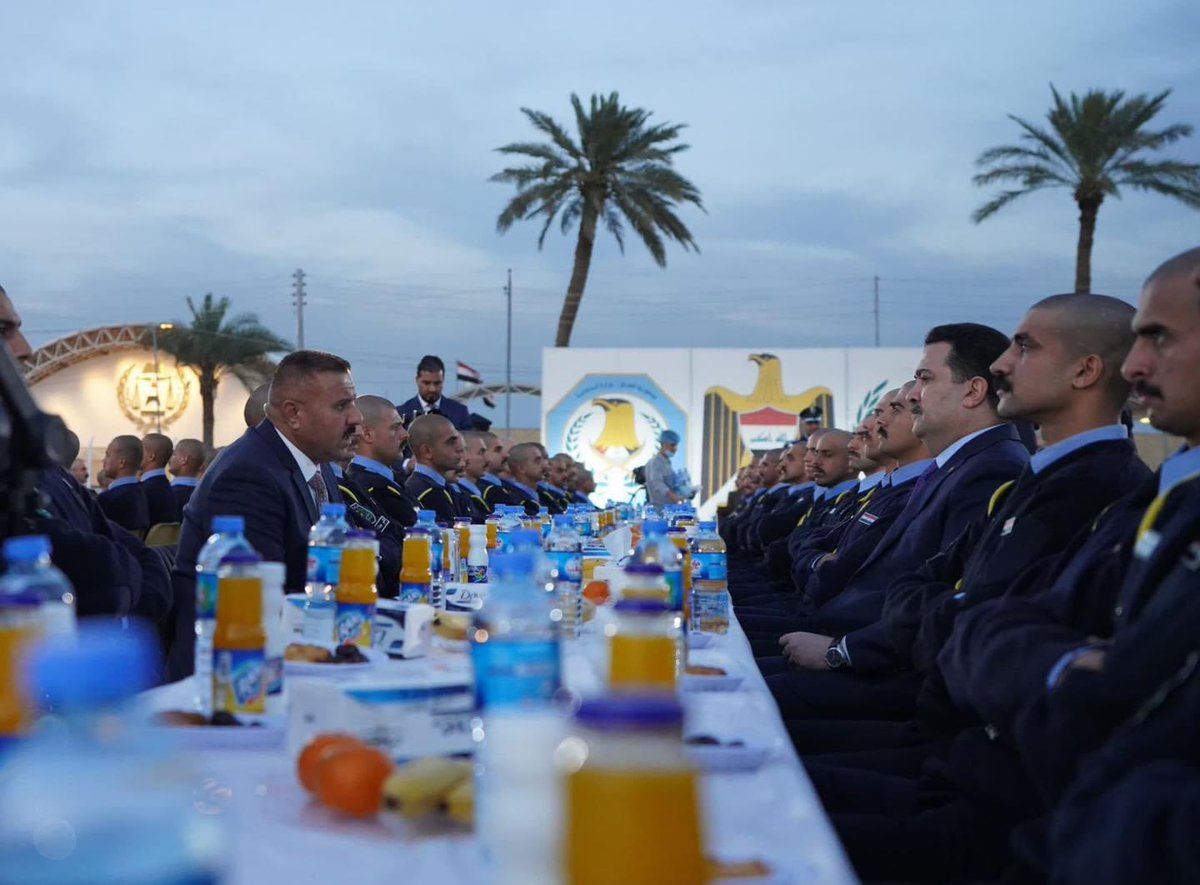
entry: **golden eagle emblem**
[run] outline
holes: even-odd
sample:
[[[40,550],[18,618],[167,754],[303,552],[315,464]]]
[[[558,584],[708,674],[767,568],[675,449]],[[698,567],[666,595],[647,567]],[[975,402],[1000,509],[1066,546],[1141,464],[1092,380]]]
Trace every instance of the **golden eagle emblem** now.
[[[592,399],[591,404],[600,408],[604,414],[604,424],[598,436],[589,443],[593,452],[613,467],[621,467],[641,451],[645,444],[637,436],[634,407],[632,402],[618,398],[605,397]]]
[[[741,394],[724,387],[710,387],[704,396],[704,437],[702,459],[702,501],[712,497],[741,467],[750,462],[753,453],[776,448],[799,436],[799,412],[815,405],[820,407],[827,423],[832,410],[832,393],[827,387],[813,387],[798,395],[788,395],[783,387],[781,362],[777,356],[767,353],[749,354],[748,359],[759,367],[755,386],[750,394]]]

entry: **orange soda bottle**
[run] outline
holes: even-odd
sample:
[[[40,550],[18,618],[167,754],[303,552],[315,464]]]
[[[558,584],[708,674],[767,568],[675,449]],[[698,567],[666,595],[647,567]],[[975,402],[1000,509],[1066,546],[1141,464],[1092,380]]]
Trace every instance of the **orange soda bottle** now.
[[[429,604],[431,596],[432,574],[432,560],[431,537],[427,530],[419,526],[414,526],[406,530],[403,548],[403,557],[400,579],[399,600],[403,602]]]
[[[24,654],[38,637],[41,622],[40,599],[31,594],[16,593],[0,597],[0,739],[16,738],[27,730],[32,720],[29,699],[23,689],[24,681],[22,667]]]
[[[259,572],[260,556],[250,551],[236,551],[222,559],[218,572],[218,591],[213,646],[213,710],[235,714],[262,714],[266,712],[267,681],[266,674],[266,635],[263,625],[262,581]]]
[[[343,550],[338,584],[336,590],[335,640],[340,644],[352,644],[362,648],[371,648],[377,597],[376,586],[378,543],[372,531],[355,530],[348,533],[346,544]]]

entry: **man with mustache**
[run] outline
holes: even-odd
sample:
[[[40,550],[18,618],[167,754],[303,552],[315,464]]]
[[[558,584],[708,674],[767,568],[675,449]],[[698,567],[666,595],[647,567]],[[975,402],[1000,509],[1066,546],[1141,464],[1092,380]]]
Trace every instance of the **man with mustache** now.
[[[264,420],[224,450],[205,473],[184,512],[178,551],[172,575],[176,627],[167,665],[167,682],[188,676],[193,670],[196,558],[211,531],[212,518],[218,515],[244,516],[246,539],[264,560],[286,563],[285,590],[297,593],[306,582],[308,533],[325,503],[343,503],[331,465],[348,457],[362,415],[355,402],[355,389],[348,361],[332,354],[309,350],[293,352],[281,360],[272,380]]]

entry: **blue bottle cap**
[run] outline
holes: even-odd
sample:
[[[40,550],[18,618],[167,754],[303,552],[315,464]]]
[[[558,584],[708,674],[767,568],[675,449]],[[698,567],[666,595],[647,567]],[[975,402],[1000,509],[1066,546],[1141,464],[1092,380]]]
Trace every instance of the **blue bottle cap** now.
[[[642,575],[656,577],[661,577],[666,572],[661,564],[653,563],[631,563],[626,565],[624,570],[627,575]]]
[[[211,527],[211,531],[216,534],[237,533],[244,533],[245,526],[244,517],[236,515],[218,515],[213,517]]]
[[[499,577],[526,577],[532,575],[534,564],[534,557],[530,552],[522,550],[512,552],[491,554],[489,560],[489,568]]]
[[[540,517],[541,516],[549,515],[549,511],[547,507],[544,506],[540,507],[538,512]]]
[[[621,694],[584,699],[574,718],[582,725],[589,728],[606,731],[619,731],[678,727],[682,725],[683,710],[677,699],[669,695],[655,695]]]
[[[43,597],[35,591],[20,591],[0,595],[0,610],[11,610],[34,609],[43,605]]]
[[[670,610],[666,600],[639,598],[617,600],[613,610],[619,614],[627,613],[638,614],[660,614]]]
[[[716,531],[716,521],[702,521],[698,523],[699,529],[703,531]]]
[[[423,509],[418,511],[418,521],[422,523],[435,523],[436,517],[436,512],[432,510],[427,510]]]
[[[56,710],[97,708],[120,702],[154,685],[161,666],[157,633],[139,620],[130,620],[126,629],[114,621],[84,621],[79,622],[77,635],[68,637],[49,637],[33,648],[28,659],[26,671],[30,697],[37,698]]]
[[[643,527],[643,531],[646,537],[656,535],[664,535],[667,530],[667,525],[664,520],[656,519],[649,519],[644,522]]]
[[[556,527],[565,527],[569,528],[573,526],[573,520],[571,515],[567,514],[553,516],[553,525]]]
[[[377,540],[377,535],[375,531],[366,529],[354,529],[347,532],[346,536],[348,540]]]
[[[321,506],[321,516],[328,516],[336,518],[343,518],[346,512],[346,508],[344,504],[336,503],[327,503]]]
[[[3,548],[3,557],[9,562],[27,562],[36,560],[45,555],[49,555],[51,551],[50,539],[44,535],[30,535],[10,538],[4,541]]]
[[[261,558],[255,551],[241,550],[234,550],[221,558],[220,562],[220,566],[237,566],[254,565],[261,562]]]

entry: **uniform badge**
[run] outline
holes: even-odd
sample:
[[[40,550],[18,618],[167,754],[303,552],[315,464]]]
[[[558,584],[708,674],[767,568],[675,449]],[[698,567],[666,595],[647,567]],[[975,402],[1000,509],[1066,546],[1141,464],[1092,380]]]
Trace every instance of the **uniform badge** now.
[[[1161,535],[1156,531],[1152,529],[1146,531],[1137,541],[1134,550],[1134,555],[1140,559],[1148,559],[1153,553],[1161,541]]]
[[[1003,525],[1001,533],[1002,537],[1009,535],[1013,530],[1016,520],[1015,516],[1007,519]]]
[[[870,512],[864,512],[859,518],[859,522],[867,526],[873,525],[877,521],[878,517]]]

